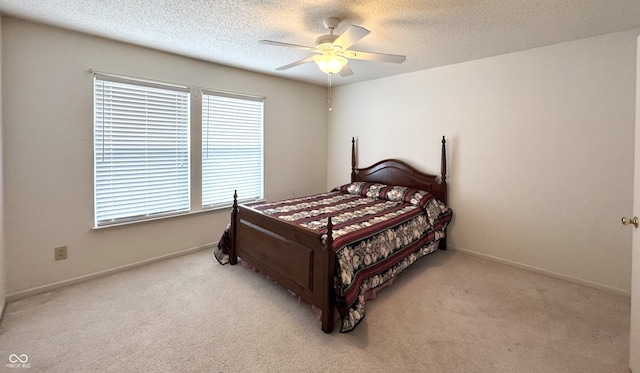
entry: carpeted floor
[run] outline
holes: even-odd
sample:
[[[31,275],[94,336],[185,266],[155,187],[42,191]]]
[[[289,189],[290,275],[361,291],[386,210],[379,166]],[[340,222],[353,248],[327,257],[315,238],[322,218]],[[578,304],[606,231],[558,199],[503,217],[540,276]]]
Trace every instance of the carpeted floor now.
[[[377,299],[367,303],[367,316],[354,332],[323,334],[311,308],[265,277],[241,267],[221,266],[215,260],[210,249],[160,262],[8,304],[0,328],[0,370],[41,372],[357,372],[628,372],[629,298],[578,285],[453,251],[437,252],[420,260],[399,277],[393,286],[380,292]],[[29,370],[10,367],[11,354],[28,356]]]

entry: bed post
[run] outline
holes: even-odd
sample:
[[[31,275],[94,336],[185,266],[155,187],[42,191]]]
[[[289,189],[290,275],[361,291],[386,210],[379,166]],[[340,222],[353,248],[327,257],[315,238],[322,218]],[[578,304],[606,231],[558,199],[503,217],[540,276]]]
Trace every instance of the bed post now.
[[[445,197],[443,203],[447,203],[447,194],[446,171],[446,152],[445,145],[446,143],[445,136],[442,137],[441,161],[441,186],[444,190],[444,195]],[[441,250],[447,250],[447,230],[445,227],[445,236],[439,241],[438,248]]]
[[[352,168],[351,175],[351,182],[354,182],[355,180],[356,169],[356,165],[355,142],[355,137],[352,137],[352,141],[351,158],[351,164]]]
[[[445,146],[446,142],[445,137],[444,135],[442,139],[441,160],[441,182],[442,184],[446,184],[446,155]],[[446,204],[446,201],[442,201],[445,202]]]
[[[229,264],[233,265],[237,264],[236,245],[236,240],[237,236],[236,236],[238,221],[238,209],[237,194],[237,190],[234,190],[233,203],[231,215],[230,239],[231,241],[229,257]]]
[[[322,275],[326,277],[326,294],[323,294],[322,307],[322,330],[326,333],[331,333],[334,325],[334,304],[333,300],[334,278],[335,268],[334,270],[335,260],[335,254],[333,250],[333,224],[330,216],[327,222],[327,227],[326,238],[323,247],[326,258],[325,263],[327,263],[326,272]]]

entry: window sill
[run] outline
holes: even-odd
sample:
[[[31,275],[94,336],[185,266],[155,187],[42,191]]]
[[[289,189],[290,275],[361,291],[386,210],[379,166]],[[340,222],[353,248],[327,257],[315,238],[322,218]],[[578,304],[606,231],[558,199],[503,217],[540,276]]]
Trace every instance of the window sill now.
[[[181,213],[162,216],[147,219],[139,220],[126,221],[105,225],[92,227],[92,230],[100,230],[118,227],[127,226],[138,224],[141,224],[182,217],[188,216],[199,215],[205,213],[222,212],[220,211],[231,207],[232,206],[222,206],[220,207],[207,209],[203,210],[193,211]]]

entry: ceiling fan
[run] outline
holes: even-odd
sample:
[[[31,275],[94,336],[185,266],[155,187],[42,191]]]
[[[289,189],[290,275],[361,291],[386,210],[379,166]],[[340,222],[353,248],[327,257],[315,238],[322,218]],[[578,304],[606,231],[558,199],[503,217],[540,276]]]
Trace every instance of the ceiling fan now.
[[[259,43],[269,45],[302,49],[310,51],[317,54],[278,68],[275,70],[286,70],[305,63],[314,61],[324,73],[330,74],[339,73],[342,77],[354,74],[347,62],[348,59],[353,59],[382,62],[401,63],[406,60],[407,56],[356,51],[347,49],[370,33],[370,31],[360,26],[351,25],[342,35],[333,35],[334,30],[342,20],[334,17],[328,17],[323,22],[324,26],[329,30],[329,34],[320,36],[316,40],[315,47],[312,47],[267,40],[260,40]]]

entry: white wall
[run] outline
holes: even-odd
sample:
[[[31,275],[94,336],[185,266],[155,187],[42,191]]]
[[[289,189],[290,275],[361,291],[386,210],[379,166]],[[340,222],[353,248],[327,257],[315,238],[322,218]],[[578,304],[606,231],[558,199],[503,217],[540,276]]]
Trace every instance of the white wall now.
[[[2,99],[2,42],[1,44],[2,36],[2,24],[0,18],[0,320],[1,318],[5,307],[6,291],[6,271],[4,241],[4,197],[3,166],[3,149],[2,134],[3,130]]]
[[[2,33],[4,108],[5,216],[7,279],[7,292],[13,294],[45,285],[216,242],[229,219],[228,210],[92,231],[93,213],[93,111],[93,78],[87,69],[241,93],[265,96],[265,190],[267,200],[326,191],[326,112],[324,88],[230,68],[12,18],[3,18]],[[68,245],[68,260],[53,261],[53,248]]]
[[[631,235],[620,223],[620,217],[631,213],[633,168],[636,37],[640,31],[636,30],[581,40],[341,87],[334,88],[333,109],[329,117],[328,152],[328,186],[349,181],[349,138],[358,137],[359,166],[365,166],[383,158],[401,158],[433,173],[439,173],[439,144],[443,134],[448,140],[450,204],[455,216],[450,231],[450,247],[494,257],[627,293],[630,287]]]

